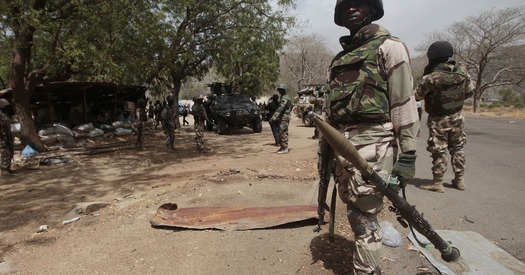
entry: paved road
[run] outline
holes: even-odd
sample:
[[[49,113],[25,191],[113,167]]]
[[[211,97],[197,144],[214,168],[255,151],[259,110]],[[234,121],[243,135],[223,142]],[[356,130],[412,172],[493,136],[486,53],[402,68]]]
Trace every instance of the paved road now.
[[[420,184],[429,182],[432,178],[430,154],[426,150],[426,141],[428,137],[428,129],[425,124],[427,116],[423,117],[419,144],[416,176],[407,188],[407,200],[417,208],[432,225],[436,229],[445,229],[463,231],[475,231],[525,263],[525,125],[525,121],[511,121],[507,119],[483,118],[470,115],[466,115],[466,122],[467,144],[465,150],[467,158],[466,177],[466,191],[460,191],[450,187],[450,181],[455,176],[450,166],[445,176],[446,190],[444,194],[425,191],[415,187]]]

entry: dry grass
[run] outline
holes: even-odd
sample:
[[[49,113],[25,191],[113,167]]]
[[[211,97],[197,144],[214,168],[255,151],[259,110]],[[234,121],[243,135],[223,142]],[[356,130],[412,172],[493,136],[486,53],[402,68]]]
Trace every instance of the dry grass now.
[[[517,109],[513,107],[502,107],[488,108],[484,107],[486,108],[481,108],[481,113],[476,115],[491,117],[509,118],[519,120],[525,120],[525,109]],[[473,114],[473,110],[472,106],[468,105],[467,104],[464,108],[464,113],[469,114]]]

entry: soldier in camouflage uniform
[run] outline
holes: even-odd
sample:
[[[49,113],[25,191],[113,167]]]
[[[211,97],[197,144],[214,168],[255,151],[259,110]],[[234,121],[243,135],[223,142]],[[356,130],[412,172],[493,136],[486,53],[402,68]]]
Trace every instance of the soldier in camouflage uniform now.
[[[193,98],[194,103],[191,109],[191,112],[194,117],[194,127],[196,136],[195,138],[197,150],[200,154],[207,151],[204,144],[204,130],[205,122],[211,123],[208,118],[203,103],[204,100],[202,96]]]
[[[14,152],[14,139],[11,130],[11,123],[9,117],[5,113],[0,110],[0,168],[2,176],[4,171],[10,174],[14,172],[11,168],[11,163],[13,158]],[[0,99],[0,108],[6,107],[10,103],[5,99]]]
[[[425,69],[423,77],[416,91],[416,99],[425,99],[425,109],[428,114],[427,125],[429,129],[429,136],[427,144],[427,149],[431,154],[433,165],[432,169],[433,183],[419,186],[423,189],[443,193],[443,177],[447,169],[447,149],[451,154],[451,164],[455,177],[452,181],[452,185],[459,190],[465,190],[464,176],[465,170],[465,155],[463,148],[466,142],[466,135],[464,131],[464,119],[462,112],[464,100],[473,94],[474,86],[465,67],[453,60],[453,47],[448,41],[438,41],[430,45],[427,54],[429,62]]]
[[[290,115],[293,105],[290,98],[287,94],[286,85],[281,83],[277,89],[280,95],[279,105],[272,117],[271,120],[272,123],[278,123],[279,127],[279,137],[280,149],[276,152],[279,154],[285,154],[289,152],[288,145],[288,131],[290,119]]]
[[[344,36],[339,39],[343,50],[334,57],[329,67],[328,80],[325,90],[326,121],[340,131],[356,148],[360,154],[377,173],[386,180],[390,174],[398,175],[403,185],[414,176],[419,122],[414,93],[409,55],[406,46],[381,26],[372,23],[384,15],[382,0],[337,0],[335,8],[334,20],[337,25],[347,28],[350,32],[350,36]],[[383,194],[356,169],[352,163],[336,154],[334,177],[342,201],[347,204],[347,218],[354,233],[355,247],[353,251],[353,273],[358,274],[380,274],[379,265],[381,261],[380,252],[382,244],[382,235],[377,216],[383,208]],[[326,139],[321,135],[319,146],[319,166],[328,165],[323,162],[323,156],[329,152],[330,148],[326,146]],[[401,151],[396,160],[397,150]]]
[[[147,122],[148,118],[146,111],[146,101],[143,99],[139,99],[137,102],[139,115],[138,113],[137,128],[137,138],[135,147],[139,150],[143,150],[144,138],[145,132],[144,134],[145,123]]]
[[[313,104],[313,112],[315,112],[317,114],[321,115],[323,111],[323,99],[320,94],[322,93],[318,90],[316,92],[316,98],[311,101],[310,103]],[[319,138],[319,131],[317,127],[317,126],[314,125],[314,133],[311,139],[315,139]]]
[[[175,139],[175,128],[176,130],[175,117],[173,107],[175,100],[173,96],[168,96],[167,100],[168,104],[164,106],[160,115],[163,129],[166,136],[166,149],[169,151],[175,151],[174,143]]]

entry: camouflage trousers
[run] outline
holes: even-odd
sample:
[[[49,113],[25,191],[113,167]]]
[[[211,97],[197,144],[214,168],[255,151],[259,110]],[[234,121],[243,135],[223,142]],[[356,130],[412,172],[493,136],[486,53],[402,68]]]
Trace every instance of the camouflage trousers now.
[[[382,245],[382,235],[380,226],[377,217],[383,207],[383,194],[379,192],[373,184],[364,179],[360,171],[355,168],[350,162],[339,156],[336,161],[336,167],[334,175],[338,187],[339,195],[343,202],[347,203],[347,218],[354,233],[355,249],[353,253],[353,266],[355,274],[370,274],[379,266],[381,261],[380,252]],[[368,163],[382,178],[387,179],[393,167],[394,155],[394,150],[392,146],[393,137],[375,143],[356,147],[359,153]]]
[[[139,121],[138,123],[137,132],[137,140],[135,146],[137,149],[141,150],[143,149],[144,141],[144,122]]]
[[[13,150],[10,148],[4,147],[0,147],[0,169],[2,170],[6,170],[10,168],[13,156]]]
[[[165,143],[167,150],[174,150],[175,134],[175,129],[174,127],[164,126],[164,132],[166,136],[166,141]]]
[[[203,152],[205,150],[204,141],[204,122],[202,121],[196,121],[194,125],[194,128],[196,136],[195,138],[197,151],[199,152]]]
[[[288,131],[289,127],[290,117],[285,115],[280,121],[279,126],[279,140],[280,148],[283,149],[288,148]]]
[[[463,176],[465,169],[466,158],[463,148],[466,143],[466,135],[464,131],[464,118],[460,112],[452,115],[441,117],[433,116],[429,116],[427,123],[429,130],[429,137],[427,143],[427,149],[431,154],[433,166],[432,169],[433,178],[443,178],[444,175],[447,169],[447,149],[451,156],[451,166],[455,174],[459,176]]]

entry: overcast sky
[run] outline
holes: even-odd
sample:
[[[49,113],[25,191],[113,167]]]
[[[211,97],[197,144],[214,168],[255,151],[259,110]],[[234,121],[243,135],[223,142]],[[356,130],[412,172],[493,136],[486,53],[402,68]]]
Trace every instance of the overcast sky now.
[[[440,31],[455,22],[460,21],[470,16],[478,15],[482,12],[494,9],[521,6],[525,4],[525,0],[501,0],[497,1],[491,0],[383,0],[385,13],[384,17],[376,22],[389,30],[393,35],[398,37],[406,43],[410,50],[412,57],[423,53],[417,53],[413,50],[426,40],[426,35],[436,31]],[[338,41],[340,36],[349,34],[347,29],[335,25],[333,18],[334,9],[336,0],[297,0],[298,12],[297,18],[302,21],[308,20],[305,33],[314,33],[327,39],[327,45],[335,51],[340,49]]]

